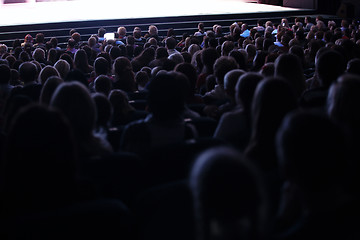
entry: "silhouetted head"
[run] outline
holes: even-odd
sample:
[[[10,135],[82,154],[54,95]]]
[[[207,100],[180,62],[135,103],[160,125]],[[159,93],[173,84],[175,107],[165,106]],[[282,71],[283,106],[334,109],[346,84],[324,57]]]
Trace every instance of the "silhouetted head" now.
[[[196,69],[192,64],[188,63],[181,63],[176,66],[174,71],[182,73],[186,76],[189,81],[189,91],[188,91],[190,95],[193,95],[195,90],[196,80],[197,82],[197,76]]]
[[[360,128],[360,112],[358,109],[360,105],[360,77],[357,75],[349,74],[345,74],[340,77],[337,82],[332,84],[329,90],[328,99],[327,106],[328,104],[328,112],[331,118],[345,128],[349,128],[350,132],[359,134]]]
[[[229,53],[229,56],[234,58],[238,64],[239,65],[239,69],[246,71],[247,71],[248,68],[247,63],[247,54],[245,54],[237,49],[233,50]]]
[[[65,79],[70,70],[70,65],[66,60],[60,59],[54,64],[54,68],[59,72],[61,78],[64,79]]]
[[[255,90],[260,81],[264,78],[261,74],[249,72],[244,74],[240,76],[237,83],[235,87],[236,98],[237,104],[242,106],[245,112],[251,112],[251,107]]]
[[[9,66],[4,64],[1,64],[0,67],[0,85],[5,84],[9,84],[11,77],[11,71]]]
[[[210,73],[214,72],[213,71],[213,66],[216,60],[218,59],[219,55],[215,48],[206,48],[201,51],[201,60],[204,66],[206,71]]]
[[[75,182],[76,166],[76,150],[75,143],[70,126],[66,118],[59,111],[36,104],[24,108],[15,116],[8,135],[7,144],[5,151],[5,160],[2,167],[3,186],[4,196],[3,201],[7,203],[5,211],[11,214],[24,214],[24,209],[37,212],[41,209],[46,209],[68,204],[73,196],[73,190],[76,186]]]
[[[148,88],[149,93],[148,98],[148,103],[149,109],[153,114],[155,118],[161,121],[176,119],[182,116],[184,110],[185,98],[188,85],[186,85],[187,79],[183,74],[176,72],[170,71],[172,72],[164,72],[158,73],[152,81],[150,81]]]
[[[276,141],[276,145],[280,168],[281,172],[286,179],[298,185],[302,191],[307,194],[311,193],[320,192],[339,183],[346,165],[345,152],[345,142],[343,134],[337,126],[324,114],[314,111],[296,111],[287,115],[281,125],[277,134]]]
[[[86,76],[83,71],[82,71],[79,69],[73,68],[75,69],[71,69],[66,76],[65,81],[66,82],[72,82],[74,81],[82,83],[84,86],[88,87],[88,81]]]
[[[119,121],[120,120],[121,121],[124,116],[130,112],[136,111],[135,110],[135,108],[129,103],[129,99],[127,93],[124,91],[119,89],[115,89],[110,92],[108,98],[111,104],[113,111],[113,122]]]
[[[336,81],[339,76],[344,73],[346,66],[346,64],[344,58],[341,54],[336,51],[330,50],[326,51],[325,51],[321,54],[320,54],[318,59],[316,62],[316,71],[318,75],[319,79],[321,85],[328,88],[332,83]]]
[[[89,90],[82,84],[76,81],[71,82],[65,82],[59,85],[54,93],[50,103],[50,105],[62,111],[68,119],[77,139],[88,139],[92,136],[92,132],[94,128],[95,124],[96,116],[96,110],[94,102],[90,95]]]
[[[263,234],[266,211],[266,202],[263,190],[263,186],[257,171],[249,162],[245,161],[242,155],[234,149],[226,147],[218,147],[206,151],[197,157],[191,171],[190,180],[190,186],[193,194],[195,214],[199,239],[256,239]]]
[[[80,49],[75,53],[74,58],[74,64],[75,68],[76,68],[84,72],[84,73],[88,73],[89,66],[88,63],[88,56],[85,50],[84,49]]]
[[[94,62],[94,68],[96,75],[100,75],[104,74],[105,75],[109,74],[110,70],[109,65],[110,67],[108,60],[103,57],[97,57]]]
[[[30,62],[25,62],[21,64],[19,68],[20,79],[26,83],[33,81],[35,81],[38,73],[37,70],[37,68],[35,64]]]
[[[291,85],[285,80],[277,78],[271,78],[269,79],[265,79],[258,84],[254,94],[254,97],[252,107],[252,120],[253,128],[251,140],[252,144],[263,147],[275,153],[274,144],[275,134],[286,114],[297,108],[297,100]],[[269,164],[274,167],[275,162],[270,163],[270,159],[266,164]]]
[[[237,83],[239,78],[244,74],[245,74],[245,71],[238,69],[234,69],[225,74],[224,79],[224,90],[225,90],[227,95],[232,99],[235,100],[235,87]]]
[[[60,75],[56,68],[52,66],[46,65],[41,71],[38,78],[38,82],[44,85],[44,84],[49,77],[54,76],[60,77]]]
[[[225,74],[231,70],[239,68],[238,67],[238,65],[234,58],[227,56],[222,56],[216,60],[213,67],[214,69],[214,75],[216,76],[216,80],[219,85],[223,85],[224,83],[224,78]]]
[[[50,104],[51,99],[53,94],[58,86],[62,83],[64,82],[64,80],[58,76],[52,76],[48,78],[43,85],[40,95],[39,102],[47,105]]]
[[[98,129],[102,127],[106,129],[110,126],[109,125],[113,112],[113,109],[109,99],[104,94],[100,93],[95,93],[91,95],[95,103],[97,116],[96,121],[96,129]]]
[[[97,77],[94,82],[95,91],[101,93],[103,93],[107,97],[112,89],[112,80],[106,75],[101,75]]]
[[[156,50],[155,54],[155,58],[158,59],[166,58],[168,57],[168,53],[166,48],[164,47],[158,47]]]
[[[353,59],[348,62],[346,71],[347,73],[360,75],[360,59],[358,58],[354,58],[356,59]]]
[[[149,81],[150,78],[149,77],[148,73],[144,71],[138,71],[135,76],[135,80],[138,87],[138,90],[141,90],[145,89],[146,85]]]
[[[169,38],[166,38],[165,43],[165,47],[166,45],[167,49],[175,49],[177,43],[175,38],[171,37],[167,37]]]

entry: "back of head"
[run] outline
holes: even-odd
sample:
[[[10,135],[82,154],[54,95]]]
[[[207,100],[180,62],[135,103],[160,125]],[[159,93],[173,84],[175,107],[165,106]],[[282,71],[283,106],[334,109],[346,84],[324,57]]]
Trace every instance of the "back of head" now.
[[[135,76],[135,80],[138,87],[138,90],[140,90],[144,89],[146,85],[149,81],[149,76],[147,72],[143,71],[138,71]]]
[[[186,92],[188,88],[186,85],[187,80],[185,76],[178,72],[162,72],[158,73],[152,81],[150,81],[148,88],[149,92],[148,97],[148,105],[155,118],[161,121],[176,119],[183,116],[182,115],[184,108]]]
[[[50,105],[57,108],[61,110],[69,120],[74,132],[77,139],[88,139],[92,136],[92,132],[95,124],[96,111],[94,102],[90,95],[89,90],[82,84],[76,81],[71,82],[66,82],[59,85],[54,93],[50,103]]]
[[[358,109],[360,105],[360,78],[358,75],[348,74],[344,74],[339,78],[337,82],[332,84],[329,91],[328,100],[328,112],[331,118],[344,127],[348,128],[352,134],[359,134],[360,128],[360,113]]]
[[[212,36],[210,35],[215,33],[211,32],[210,32],[211,34],[209,35],[208,33],[209,38],[208,42],[209,48],[216,48],[218,45],[218,40],[214,37],[216,36],[210,37]]]
[[[257,52],[253,60],[253,64],[251,71],[256,71],[256,72],[260,71],[263,66],[268,58],[268,53],[264,51],[257,51]]]
[[[72,38],[68,39],[67,47],[68,46],[70,48],[75,48],[76,44],[76,41]]]
[[[292,46],[289,50],[289,53],[295,55],[299,57],[299,59],[303,61],[304,60],[304,50],[301,46],[297,45]],[[304,64],[303,62],[301,63]]]
[[[60,75],[56,68],[48,65],[44,67],[41,71],[39,75],[39,81],[43,86],[44,84],[49,77],[54,76],[60,77]]]
[[[269,63],[265,63],[260,72],[264,77],[274,77],[275,71],[275,64],[272,62],[267,62]]]
[[[167,39],[166,37],[165,43],[165,47],[166,45],[167,49],[175,49],[177,43],[176,39],[172,37],[168,37]]]
[[[262,234],[266,205],[261,181],[257,171],[249,162],[245,161],[242,155],[232,148],[224,147],[218,147],[206,151],[197,157],[191,171],[190,180],[190,184],[194,200],[195,217],[197,218],[198,235],[199,239],[258,239]],[[219,229],[217,233],[214,228]]]
[[[82,83],[84,86],[88,87],[88,83],[86,75],[79,69],[71,69],[68,73],[65,79],[63,79],[67,82],[72,82],[74,81]]]
[[[155,58],[155,56],[156,50],[154,48],[150,47],[149,48],[145,48],[137,58],[137,59],[141,58],[142,60],[146,65]]]
[[[165,47],[159,47],[156,49],[156,53],[155,55],[156,59],[166,58],[168,57],[168,53]]]
[[[67,61],[69,64],[71,70],[73,67],[73,59],[71,55],[67,53],[64,53],[60,55],[60,59]]]
[[[84,49],[80,49],[75,53],[74,57],[74,61],[75,67],[80,68],[78,69],[83,69],[83,68],[88,66],[88,57],[86,51]]]
[[[43,85],[40,95],[39,102],[47,105],[50,104],[51,99],[53,94],[58,86],[62,83],[64,82],[64,80],[58,76],[52,76],[48,78]]]
[[[224,42],[221,47],[222,56],[228,56],[228,55],[232,49],[233,50],[235,47],[235,45],[233,41],[224,41]]]
[[[96,122],[96,128],[104,127],[106,130],[109,125],[111,117],[113,113],[113,110],[109,99],[104,94],[100,93],[95,93],[91,95],[94,101],[96,108],[97,115]]]
[[[182,53],[175,53],[171,54],[168,58],[170,60],[174,62],[175,64],[175,65],[185,62],[184,57],[180,54]]]
[[[11,78],[11,70],[9,66],[4,64],[1,64],[0,67],[0,85],[5,84],[9,84],[9,82]]]
[[[191,56],[196,52],[202,49],[200,47],[198,44],[191,44],[188,49],[188,51],[191,55]]]
[[[75,40],[76,43],[79,43],[81,40],[81,36],[79,32],[74,32],[71,36],[71,38]]]
[[[325,87],[330,87],[331,83],[335,82],[340,75],[344,73],[346,66],[346,64],[344,58],[341,54],[337,52],[332,50],[327,50],[329,51],[325,51],[321,54],[320,54],[318,59],[316,62],[316,71],[318,75],[319,79],[321,85]]]
[[[194,52],[194,56],[190,53],[185,51],[182,51],[181,54],[183,58],[185,63],[191,63],[193,58],[194,57],[196,53],[197,54],[197,50],[196,52]]]
[[[236,49],[233,49],[229,54],[229,56],[234,58],[238,64],[239,65],[239,69],[243,69],[241,70],[247,71],[248,68],[247,63],[247,53],[244,51],[240,51]]]
[[[115,89],[111,91],[108,97],[109,100],[112,106],[114,113],[114,119],[121,117],[126,114],[130,111],[134,111],[135,110],[129,103],[129,99],[127,93],[124,91],[119,89]]]
[[[214,74],[216,77],[217,82],[219,85],[223,85],[224,83],[224,78],[225,74],[231,70],[239,68],[238,67],[238,65],[234,58],[227,56],[222,56],[216,60],[213,67],[214,69]]]
[[[337,183],[339,180],[346,164],[344,160],[345,153],[344,148],[345,141],[342,133],[326,115],[315,111],[295,111],[286,116],[278,131],[276,139],[276,145],[281,173],[289,180],[298,185],[301,189],[307,193],[321,192],[325,188]]]
[[[9,63],[9,67],[12,68],[13,68],[14,64],[17,60],[17,58],[13,55],[9,55],[7,56],[6,56],[5,60]]]
[[[131,63],[129,59],[125,57],[119,57],[114,60],[113,68],[114,74],[121,75],[123,74],[121,73],[132,71],[132,67]]]
[[[19,72],[21,80],[25,82],[23,83],[29,83],[27,82],[35,81],[38,73],[37,68],[35,64],[30,62],[23,62],[19,67]]]
[[[224,77],[224,88],[226,92],[230,97],[234,98],[235,96],[235,87],[237,83],[239,78],[246,73],[242,70],[238,69],[234,69],[226,73]]]
[[[74,186],[75,180],[76,151],[74,146],[75,142],[68,122],[60,112],[40,105],[30,105],[21,110],[15,117],[8,136],[7,146],[5,152],[5,161],[2,167],[3,186],[6,193],[5,201],[9,201],[7,207],[6,211],[24,214],[20,209],[27,208],[32,210],[42,208],[46,205],[54,206],[54,202],[65,204],[64,199],[67,199],[71,190]]]
[[[88,43],[89,47],[95,47],[96,43],[97,45],[97,41],[96,37],[91,37],[88,39]]]
[[[253,97],[257,86],[263,79],[264,78],[261,74],[253,72],[249,72],[244,74],[240,76],[237,83],[235,87],[236,97],[237,104],[241,105],[243,107],[244,111],[250,113],[251,111],[251,106],[253,101]]]
[[[106,96],[108,96],[112,88],[112,80],[106,75],[100,75],[95,79],[94,83],[95,91],[99,93],[103,93]]]
[[[299,98],[305,89],[305,79],[303,71],[302,64],[298,56],[291,54],[281,54],[275,61],[275,76],[281,77],[282,78],[289,82],[293,88],[294,91]]]
[[[175,67],[175,71],[177,72],[181,72],[182,73],[187,77],[189,81],[189,85],[190,89],[189,93],[193,93],[193,92],[195,89],[195,85],[197,80],[197,76],[196,69],[192,64],[188,63],[180,63]]]
[[[94,68],[96,75],[102,75],[102,74],[106,75],[108,74],[110,69],[109,68],[109,64],[108,60],[103,57],[97,57],[94,62]]]
[[[127,30],[124,26],[120,26],[117,31],[117,33],[121,36],[125,36],[127,31]]]
[[[117,46],[112,46],[110,49],[109,53],[110,55],[112,60],[114,60],[119,57],[121,56],[121,49]]]
[[[35,37],[36,44],[37,43],[44,43],[45,39],[45,37],[43,33],[37,33]]]
[[[98,30],[98,36],[100,37],[104,37],[105,33],[106,33],[106,29],[102,27],[101,26]]]
[[[213,48],[205,48],[207,49],[203,49],[201,53],[201,59],[205,67],[212,72],[214,63],[218,59],[219,55],[217,51]]]
[[[360,60],[359,58],[355,58],[351,60],[350,60],[347,65],[347,69],[346,72],[352,74],[360,75]]]
[[[54,68],[59,72],[61,78],[64,79],[65,79],[70,70],[70,65],[66,60],[60,59],[54,64]]]
[[[158,33],[158,28],[154,25],[150,25],[148,29],[149,34],[152,35],[157,35]]]
[[[248,44],[245,49],[246,50],[248,54],[248,58],[251,59],[253,59],[256,55],[257,50],[256,49],[255,45],[251,44]]]
[[[7,45],[3,44],[0,44],[0,55],[2,55],[8,52],[8,48]]]
[[[274,141],[275,134],[283,119],[287,113],[297,108],[297,100],[291,85],[286,81],[282,79],[276,78],[271,78],[269,79],[265,79],[258,84],[254,94],[252,109],[253,129],[253,133],[252,137],[261,143]]]

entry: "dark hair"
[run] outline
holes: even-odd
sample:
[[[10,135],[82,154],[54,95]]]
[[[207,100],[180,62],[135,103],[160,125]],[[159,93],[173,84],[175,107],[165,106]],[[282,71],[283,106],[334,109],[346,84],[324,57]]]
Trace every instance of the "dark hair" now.
[[[94,81],[94,83],[95,91],[98,92],[102,93],[107,96],[108,96],[112,88],[112,80],[106,75],[99,75]]]
[[[105,33],[106,33],[106,29],[102,27],[98,29],[98,36],[100,37],[104,37]]]
[[[96,108],[97,117],[96,120],[95,129],[100,130],[101,127],[107,129],[109,125],[113,110],[110,102],[108,98],[104,94],[100,93],[94,93],[91,95],[94,101]]]
[[[216,147],[202,152],[196,159],[191,171],[190,178],[190,188],[192,192],[197,226],[197,239],[203,240],[210,239],[261,239],[264,233],[264,225],[266,221],[266,197],[262,180],[257,169],[249,161],[245,161],[244,156],[234,149],[229,147]],[[211,221],[216,219],[217,226],[221,229],[216,237],[211,229]],[[246,219],[246,224],[239,223]]]
[[[344,136],[340,129],[324,114],[318,111],[300,110],[291,113],[286,116],[282,124],[279,128],[276,139],[277,154],[279,159],[280,169],[281,175],[297,185],[306,194],[322,190],[333,184],[338,184],[340,179],[343,178],[343,171],[347,161],[344,161],[345,151],[345,141]]]
[[[187,82],[186,78],[183,74],[176,72],[172,71],[170,72],[162,72],[158,73],[152,81],[150,81],[148,88],[149,92],[148,99],[148,103],[150,111],[151,111],[156,119],[160,120],[168,120],[180,117],[184,110],[186,91],[187,87],[185,83]]]
[[[175,49],[177,43],[176,39],[172,37],[168,37],[167,39],[166,37],[165,44],[168,49]]]
[[[109,64],[108,60],[103,57],[97,57],[94,62],[94,69],[96,74],[99,75],[105,74],[105,75],[109,73],[110,69],[109,68]]]
[[[346,68],[346,64],[343,55],[333,50],[329,50],[320,54],[318,59],[316,63],[316,69],[321,85],[325,87],[330,87],[331,83],[335,82],[340,75],[343,74]]]
[[[36,42],[39,43],[44,43],[45,38],[43,33],[37,33],[35,37]]]
[[[23,62],[19,67],[19,71],[20,77],[25,83],[28,82],[35,81],[38,73],[37,68],[35,64],[30,62]]]
[[[9,84],[10,78],[11,80],[11,72],[10,67],[4,64],[0,64],[0,84]]]

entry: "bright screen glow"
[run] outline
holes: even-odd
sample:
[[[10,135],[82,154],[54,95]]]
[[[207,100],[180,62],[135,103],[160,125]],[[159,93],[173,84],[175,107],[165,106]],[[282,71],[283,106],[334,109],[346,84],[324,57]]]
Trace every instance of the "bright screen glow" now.
[[[123,1],[113,0],[22,0],[0,0],[0,21],[2,26],[6,26],[28,24],[35,24],[59,22],[65,22],[95,20],[141,18],[178,16],[222,14],[234,14],[283,11],[296,11],[300,9],[296,8],[291,8],[265,4],[257,4],[256,1],[240,0],[209,0],[205,1],[182,0],[180,4],[176,4],[176,7],[170,6],[163,7],[166,1],[160,0],[138,0],[135,5],[127,4]],[[22,1],[26,3],[13,3]]]

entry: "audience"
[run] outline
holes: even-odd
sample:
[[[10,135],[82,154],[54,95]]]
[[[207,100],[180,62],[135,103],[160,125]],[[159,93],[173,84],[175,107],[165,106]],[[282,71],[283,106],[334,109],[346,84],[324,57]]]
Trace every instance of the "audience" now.
[[[118,217],[114,224],[126,220],[116,226],[132,235],[129,239],[144,240],[152,237],[132,232],[145,233],[149,231],[138,216],[146,216],[153,203],[139,202],[150,198],[167,210],[166,214],[154,207],[150,212],[155,215],[152,226],[158,223],[156,219],[170,222],[165,216],[171,215],[184,230],[181,236],[188,234],[187,239],[268,239],[281,240],[322,238],[359,239],[359,175],[360,167],[357,148],[360,143],[359,107],[360,85],[360,31],[357,21],[309,17],[268,21],[260,20],[255,24],[244,22],[233,22],[226,33],[225,26],[200,22],[192,35],[184,32],[181,39],[173,33],[181,31],[170,27],[166,36],[153,24],[143,36],[140,26],[128,33],[125,26],[119,26],[115,41],[104,38],[105,28],[99,28],[98,34],[89,35],[86,41],[81,41],[84,36],[74,29],[64,44],[52,37],[46,42],[43,33],[26,34],[23,40],[14,40],[13,48],[0,43],[0,237],[10,234],[19,224],[32,226],[46,214],[58,216],[62,209],[84,201],[127,200],[95,211],[105,212],[116,209],[111,219]],[[90,205],[79,204],[75,209],[90,210]],[[181,200],[173,198],[183,192]],[[186,215],[186,224],[180,221]]]

